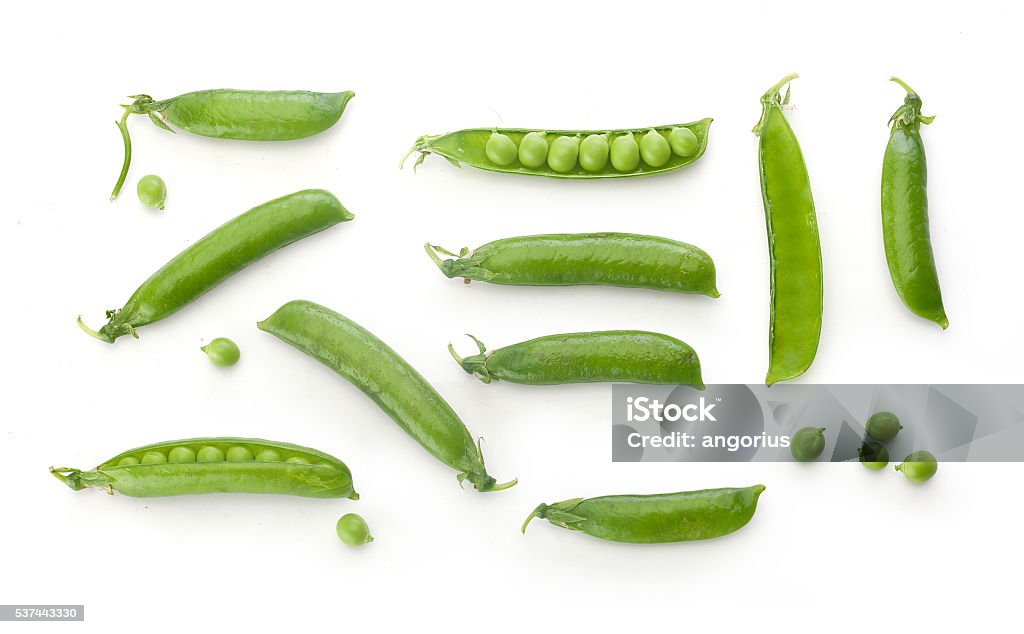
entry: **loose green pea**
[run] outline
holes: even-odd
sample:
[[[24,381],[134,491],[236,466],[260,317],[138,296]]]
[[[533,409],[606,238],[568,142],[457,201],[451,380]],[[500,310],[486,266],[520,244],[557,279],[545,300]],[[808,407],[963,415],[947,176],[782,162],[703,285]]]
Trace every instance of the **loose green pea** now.
[[[638,167],[640,158],[639,153],[639,146],[631,132],[612,140],[610,151],[610,160],[613,166],[617,171],[624,172],[633,171]]]
[[[297,456],[292,456],[287,459],[286,462],[296,464],[307,464],[307,460],[301,457]]]
[[[639,143],[639,152],[644,162],[652,167],[660,167],[667,163],[672,154],[671,148],[667,140],[659,133],[652,129],[643,136]]]
[[[881,443],[874,441],[863,443],[858,451],[860,462],[868,469],[877,471],[882,469],[889,463],[889,452]]]
[[[168,454],[168,461],[172,463],[179,463],[196,462],[196,452],[189,447],[179,446],[171,449]]]
[[[266,448],[257,453],[254,459],[259,462],[281,462],[281,454],[274,449]]]
[[[211,362],[215,365],[221,367],[226,367],[231,366],[238,362],[240,355],[240,351],[238,347],[232,340],[225,338],[215,338],[207,345],[201,347],[201,350],[206,353]]]
[[[572,170],[576,164],[579,151],[579,140],[571,137],[562,136],[555,139],[552,143],[548,154],[547,161],[552,170],[559,173],[566,173]]]
[[[152,451],[144,454],[141,460],[141,464],[158,464],[167,462],[167,457],[162,452]]]
[[[526,167],[531,168],[536,168],[541,166],[547,161],[548,147],[548,143],[542,134],[535,132],[530,132],[524,136],[520,143],[518,151],[518,157],[521,164]]]
[[[799,430],[792,438],[790,447],[792,455],[797,461],[806,462],[815,460],[823,452],[825,444],[824,434],[825,428],[806,427]]]
[[[163,210],[165,206],[165,201],[167,192],[165,184],[161,177],[154,175],[146,175],[139,180],[137,186],[137,194],[141,202],[146,206]]]
[[[228,448],[226,455],[226,460],[229,462],[241,462],[252,461],[254,458],[252,451],[246,447],[242,446],[233,446]]]
[[[866,432],[873,438],[882,442],[886,442],[895,438],[902,427],[897,416],[890,412],[884,411],[873,414],[868,420],[866,424]]]
[[[197,453],[197,461],[205,463],[208,462],[220,462],[225,460],[225,454],[220,448],[213,446],[203,446]]]
[[[676,155],[684,157],[693,155],[697,149],[699,143],[696,135],[689,128],[683,128],[677,127],[672,129],[669,135],[668,142],[672,150]]]
[[[351,547],[357,547],[375,540],[370,534],[368,527],[364,519],[356,513],[350,513],[341,517],[338,521],[336,527],[336,532],[343,543]]]
[[[923,451],[916,451],[908,455],[900,465],[895,466],[896,470],[902,472],[910,481],[918,483],[922,483],[930,479],[936,474],[938,466],[935,456],[931,452]]]
[[[137,465],[140,461],[136,458],[132,456],[127,456],[118,461],[118,466],[126,466]]]
[[[494,131],[488,139],[485,146],[485,152],[488,159],[493,163],[500,166],[506,166],[512,163],[517,157],[518,150],[514,142],[508,136]]]
[[[579,164],[588,172],[597,172],[603,170],[608,161],[609,151],[609,144],[605,135],[595,134],[585,137],[579,146]]]

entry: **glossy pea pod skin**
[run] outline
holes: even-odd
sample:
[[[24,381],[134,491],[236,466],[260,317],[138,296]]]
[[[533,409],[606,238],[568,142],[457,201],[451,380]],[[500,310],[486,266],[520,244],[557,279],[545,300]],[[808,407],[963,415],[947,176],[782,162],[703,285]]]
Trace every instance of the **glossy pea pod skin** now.
[[[476,168],[496,172],[570,179],[591,179],[642,176],[671,172],[697,161],[706,151],[711,117],[696,122],[632,129],[600,130],[545,130],[510,128],[478,128],[461,130],[441,135],[419,137],[404,159],[416,152],[420,153],[414,166],[420,165],[428,154],[438,154],[459,168],[464,163]],[[528,159],[524,164],[523,157],[510,154],[507,163],[501,154],[487,152],[489,141],[494,148],[493,135],[502,135],[519,147],[526,135],[541,135],[547,140],[549,148],[558,139],[567,138],[580,145],[589,137],[602,137],[612,147],[618,139],[631,136],[638,140],[652,131],[667,141],[675,129],[685,129],[692,133],[697,143],[678,147],[665,159],[658,153],[653,165],[642,161],[624,165],[620,163],[618,168],[605,158],[600,166],[583,164],[575,158],[571,165],[542,163]]]
[[[559,334],[541,337],[488,352],[482,342],[470,335],[478,347],[479,354],[463,358],[458,356],[450,344],[449,351],[464,370],[486,383],[498,380],[521,384],[546,385],[597,382],[686,385],[704,389],[699,358],[691,347],[678,339],[659,333],[631,330]]]
[[[354,217],[332,194],[324,190],[304,190],[277,199],[254,208],[229,221],[197,241],[166,264],[143,283],[120,309],[107,311],[108,323],[97,332],[85,327],[80,317],[78,322],[84,331],[102,341],[112,344],[119,336],[130,335],[137,338],[136,329],[169,316],[193,301],[251,263],[284,246]]]
[[[553,234],[506,238],[486,244],[471,252],[465,248],[458,256],[442,248],[427,244],[426,251],[445,276],[505,285],[549,286],[596,285],[653,289],[718,297],[715,266],[710,256],[695,246],[661,237],[622,233],[591,233],[587,234]],[[441,255],[451,256],[456,259],[441,260]]]
[[[258,327],[326,365],[362,391],[435,458],[459,472],[459,482],[468,480],[480,491],[496,491],[513,486],[516,480],[500,485],[486,471],[481,450],[458,415],[426,379],[396,352],[369,331],[344,316],[312,302],[297,300],[286,304],[265,320],[258,323]]]
[[[783,99],[780,89],[798,76],[793,74],[784,78],[761,97],[763,111],[761,119],[752,131],[759,136],[759,169],[769,248],[771,294],[769,340],[769,367],[765,381],[769,385],[800,376],[812,365],[819,344],[822,320],[823,294],[822,258],[816,217],[807,170],[799,143],[782,110],[789,100],[789,89]]]
[[[51,473],[75,491],[87,488],[99,488],[133,497],[156,497],[216,493],[241,493],[276,494],[318,498],[360,498],[353,488],[351,472],[341,460],[318,450],[291,444],[258,439],[220,437],[186,439],[157,443],[136,448],[115,456],[89,471],[67,468],[50,468]]]
[[[624,495],[568,500],[551,505],[541,504],[527,518],[522,527],[524,533],[529,522],[535,517],[545,519],[557,526],[609,541],[642,544],[681,542],[715,538],[737,531],[748,523],[755,513],[759,496],[766,489],[762,484],[744,488],[727,488],[652,495]]]
[[[896,78],[891,79],[906,90],[905,102],[890,118],[891,130],[883,161],[881,196],[883,239],[887,262],[891,278],[900,298],[911,312],[946,329],[949,324],[943,304],[930,236],[927,191],[927,167],[925,150],[920,133],[921,124],[930,124],[935,117],[921,115],[922,100],[908,85]]]

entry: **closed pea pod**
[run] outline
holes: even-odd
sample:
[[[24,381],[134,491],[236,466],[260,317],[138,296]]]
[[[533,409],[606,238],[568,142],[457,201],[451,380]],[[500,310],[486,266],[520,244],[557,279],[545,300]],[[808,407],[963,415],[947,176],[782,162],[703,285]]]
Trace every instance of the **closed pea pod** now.
[[[623,382],[651,384],[688,385],[704,389],[698,356],[690,346],[679,340],[659,333],[623,330],[618,331],[572,333],[546,336],[488,352],[482,342],[469,335],[478,346],[479,354],[463,358],[458,356],[450,344],[448,350],[464,370],[486,383],[497,380],[523,384],[542,385],[595,382]]]
[[[791,73],[767,91],[761,98],[763,110],[761,119],[752,131],[759,136],[759,169],[769,248],[771,297],[769,336],[769,367],[765,381],[767,385],[794,378],[804,373],[812,364],[818,347],[821,329],[823,288],[822,261],[815,210],[808,176],[800,146],[782,111],[782,106],[789,103],[789,89],[784,99],[780,94],[781,88],[798,76]]]
[[[74,490],[99,488],[133,497],[153,497],[216,493],[254,493],[290,495],[319,498],[359,498],[352,487],[351,473],[344,463],[330,455],[307,447],[258,439],[236,438],[198,438],[164,442],[137,448],[111,458],[90,471],[67,468],[50,468],[51,473]],[[279,456],[289,456],[289,462],[253,460],[253,454],[276,451]],[[171,456],[159,461],[152,456]],[[236,459],[243,455],[249,455],[247,460]]]
[[[442,248],[427,243],[426,251],[445,276],[505,285],[549,286],[600,285],[654,289],[718,297],[715,267],[709,255],[695,246],[661,237],[619,233],[594,233],[590,234],[553,234],[507,238],[486,244],[471,252],[465,248],[458,256]],[[450,256],[455,259],[442,260],[441,255]]]
[[[549,167],[556,172],[563,174],[573,170],[576,166],[579,149],[579,140],[573,137],[561,136],[553,141],[549,149],[547,159]]]
[[[598,172],[604,169],[608,162],[609,150],[609,144],[605,135],[596,134],[592,134],[583,139],[580,145],[579,152],[579,162],[582,168],[588,172]]]
[[[762,484],[744,488],[728,488],[653,495],[619,495],[586,499],[578,498],[549,505],[541,503],[527,518],[522,527],[524,533],[529,522],[534,518],[546,519],[554,525],[609,541],[642,544],[681,542],[715,538],[737,531],[748,523],[755,513],[759,497],[765,488]]]

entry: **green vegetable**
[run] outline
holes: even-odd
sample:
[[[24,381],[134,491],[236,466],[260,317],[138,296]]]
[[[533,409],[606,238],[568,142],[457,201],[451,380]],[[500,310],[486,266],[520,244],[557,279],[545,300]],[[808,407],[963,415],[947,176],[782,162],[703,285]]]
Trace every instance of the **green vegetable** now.
[[[938,466],[936,458],[931,452],[923,451],[916,451],[908,455],[901,464],[895,466],[896,470],[901,472],[911,481],[917,483],[922,483],[930,479],[936,474]]]
[[[333,126],[341,116],[348,101],[354,96],[354,92],[322,93],[302,91],[262,91],[219,89],[192,92],[158,102],[147,95],[132,95],[133,103],[122,106],[124,113],[117,125],[124,143],[124,158],[121,172],[111,195],[111,201],[117,198],[124,183],[131,163],[132,145],[127,126],[127,118],[133,114],[146,115],[158,127],[173,133],[168,123],[187,132],[208,137],[255,141],[279,141],[299,139],[315,135]]]
[[[162,178],[156,175],[145,175],[140,179],[137,185],[137,194],[140,201],[146,206],[163,210],[165,207],[165,202],[167,191],[166,186]]]
[[[491,171],[562,178],[585,179],[649,175],[676,170],[692,163],[702,156],[707,146],[709,130],[712,120],[708,118],[690,123],[649,128],[608,130],[544,130],[479,128],[462,130],[442,135],[420,137],[402,160],[403,164],[412,153],[419,152],[414,168],[423,162],[427,154],[438,154],[457,166],[464,163],[477,168]],[[554,140],[549,145],[545,138],[549,134]],[[582,156],[584,142],[591,138]],[[639,144],[635,135],[643,135]],[[519,148],[513,156],[512,146]]]
[[[229,221],[196,242],[166,264],[140,286],[121,309],[106,311],[109,322],[97,332],[85,326],[80,316],[77,321],[82,330],[101,341],[112,343],[119,337],[126,335],[138,337],[136,329],[169,316],[199,297],[251,263],[280,248],[339,223],[351,220],[354,216],[329,192],[322,190],[304,190],[277,199],[256,207]]]
[[[426,251],[445,276],[508,285],[562,286],[569,285],[599,285],[656,289],[718,297],[715,266],[709,255],[695,246],[660,237],[621,233],[594,233],[590,234],[553,234],[508,238],[485,244],[471,253],[466,248],[458,255],[437,246],[425,245]],[[439,254],[458,259],[441,260]]]
[[[918,94],[902,81],[894,77],[890,79],[906,90],[904,104],[890,118],[891,134],[884,154],[881,190],[882,223],[885,253],[892,281],[902,301],[913,313],[931,321],[946,329],[948,321],[944,308],[930,238],[927,192],[927,167],[925,151],[920,132],[921,124],[930,124],[935,117],[921,115],[922,102]]]
[[[623,330],[618,331],[572,333],[546,336],[487,352],[483,343],[469,334],[478,347],[479,354],[463,358],[459,357],[449,343],[448,350],[464,370],[486,383],[496,380],[536,385],[596,382],[623,382],[653,384],[688,385],[703,389],[700,362],[695,351],[683,341],[659,333]]]
[[[794,378],[804,373],[813,362],[820,338],[822,311],[822,260],[815,212],[808,175],[799,144],[782,111],[782,106],[789,103],[789,88],[784,99],[780,94],[780,89],[798,76],[791,73],[767,91],[761,99],[763,114],[753,132],[759,136],[759,162],[761,187],[767,227],[770,265],[771,297],[769,340],[769,368],[766,378],[767,385]]]
[[[215,493],[251,493],[280,494],[319,498],[359,498],[352,487],[351,472],[340,460],[317,450],[290,444],[256,439],[236,438],[197,438],[158,443],[137,448],[111,458],[89,472],[67,467],[50,468],[51,473],[75,491],[90,487],[99,488],[133,497],[152,497]],[[253,455],[271,450],[289,458],[288,462],[255,462]]]
[[[359,514],[352,513],[341,516],[336,525],[336,532],[341,541],[348,546],[355,547],[374,541],[374,539],[370,534],[368,527],[364,519]]]
[[[226,367],[231,366],[237,363],[240,357],[240,351],[238,347],[232,340],[225,338],[215,338],[208,344],[200,348],[208,357],[213,364],[220,367]]]
[[[424,448],[443,463],[459,471],[458,482],[468,480],[480,491],[494,491],[512,487],[516,480],[500,485],[486,471],[481,450],[458,416],[436,390],[410,365],[384,342],[351,320],[322,306],[306,301],[292,301],[283,306],[267,319],[257,324],[261,330],[268,332],[329,367],[361,390]]]
[[[824,449],[825,444],[824,433],[826,428],[819,428],[805,427],[796,432],[792,437],[790,447],[792,456],[798,461],[803,462],[813,461],[820,456]]]
[[[889,452],[881,443],[874,441],[870,442],[866,442],[858,449],[859,458],[860,462],[867,468],[873,470],[881,470],[889,463]]]
[[[869,419],[866,424],[866,432],[873,438],[879,441],[886,442],[892,440],[902,428],[899,420],[895,414],[885,411],[874,413]]]
[[[714,538],[734,532],[747,524],[754,515],[759,497],[765,488],[762,484],[745,488],[730,488],[652,495],[629,495],[609,496],[586,499],[576,498],[550,505],[540,504],[527,518],[522,527],[524,533],[529,522],[535,517],[547,520],[554,525],[610,541],[645,544],[688,541]]]

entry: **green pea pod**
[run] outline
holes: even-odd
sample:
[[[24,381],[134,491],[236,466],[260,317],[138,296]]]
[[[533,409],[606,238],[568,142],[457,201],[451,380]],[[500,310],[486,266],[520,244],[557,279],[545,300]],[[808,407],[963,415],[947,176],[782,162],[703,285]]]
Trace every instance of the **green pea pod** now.
[[[174,133],[168,124],[197,135],[215,138],[256,141],[281,141],[305,138],[327,130],[339,120],[354,92],[322,93],[303,91],[265,91],[216,89],[192,92],[168,99],[158,101],[147,95],[134,95],[132,104],[122,105],[125,113],[117,124],[124,144],[124,159],[122,169],[110,199],[116,199],[125,181],[131,162],[132,148],[126,120],[131,114],[146,115],[156,126]]]
[[[808,175],[799,142],[781,110],[789,101],[789,88],[784,98],[780,94],[781,88],[798,76],[791,73],[767,91],[761,99],[763,110],[761,118],[753,131],[759,138],[759,157],[760,179],[767,229],[770,265],[771,297],[769,339],[769,368],[766,378],[767,385],[794,378],[804,373],[813,362],[820,339],[823,300],[822,261],[816,216]]]
[[[744,488],[727,488],[652,495],[627,495],[609,496],[586,499],[577,498],[550,505],[540,504],[527,518],[522,527],[524,534],[529,523],[535,517],[547,520],[554,525],[610,541],[649,544],[700,540],[718,537],[737,531],[748,523],[755,513],[759,496],[766,489],[762,484]]]
[[[426,450],[443,463],[459,471],[458,482],[468,480],[480,491],[494,491],[512,487],[516,480],[500,485],[487,473],[479,444],[475,443],[465,425],[450,406],[425,378],[384,342],[361,326],[334,311],[309,301],[292,301],[279,308],[273,315],[257,324],[260,329],[271,334],[324,364],[360,389]]]
[[[108,323],[97,332],[85,326],[80,316],[77,323],[85,332],[102,341],[112,343],[119,337],[129,334],[137,338],[137,328],[167,317],[196,299],[251,263],[282,247],[334,225],[355,218],[331,193],[324,190],[304,190],[277,199],[254,208],[227,222],[190,246],[152,275],[137,289],[122,308],[107,311]]]
[[[661,237],[622,233],[593,233],[589,234],[549,234],[502,239],[483,245],[471,253],[466,248],[458,255],[434,245],[425,245],[427,253],[446,277],[488,282],[494,284],[540,286],[597,285],[654,289],[718,297],[715,266],[710,256],[695,246]],[[443,261],[438,254],[457,258]]]
[[[245,438],[218,437],[168,441],[139,447],[117,455],[89,471],[70,468],[50,468],[51,473],[75,491],[87,488],[99,488],[133,497],[153,497],[216,493],[246,493],[290,495],[317,498],[360,498],[352,486],[351,472],[342,461],[321,451],[287,443]]]
[[[623,382],[649,384],[688,385],[704,390],[699,358],[691,347],[678,339],[654,332],[624,330],[618,331],[572,333],[545,336],[488,352],[482,342],[468,334],[478,346],[479,354],[463,358],[458,356],[449,343],[448,350],[464,370],[486,383],[496,380],[535,385],[546,385],[593,382]]]
[[[891,134],[884,154],[881,189],[881,202],[884,248],[892,281],[903,303],[915,314],[933,322],[946,329],[948,321],[944,308],[932,249],[929,226],[927,191],[927,168],[925,151],[920,132],[920,124],[930,124],[935,117],[921,115],[922,102],[918,94],[902,81],[894,77],[890,79],[903,87],[907,93],[903,105],[890,118]]]

